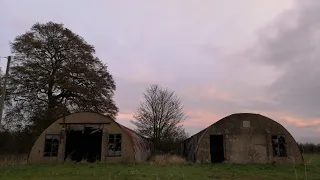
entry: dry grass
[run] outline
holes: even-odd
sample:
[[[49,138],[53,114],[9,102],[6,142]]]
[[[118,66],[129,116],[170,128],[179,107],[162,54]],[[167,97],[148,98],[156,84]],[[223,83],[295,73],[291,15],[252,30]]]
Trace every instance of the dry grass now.
[[[171,155],[167,154],[165,155],[156,155],[151,158],[150,162],[151,164],[160,165],[177,164],[185,164],[187,163],[185,159],[181,157],[176,155]]]
[[[148,163],[154,165],[161,165],[180,164],[187,164],[187,161],[183,158],[179,156],[166,154],[167,155],[156,155],[152,157]],[[0,167],[3,166],[21,165],[29,163],[27,161],[27,155],[1,155],[0,158]],[[65,161],[65,163],[74,163],[68,157]],[[79,164],[79,163],[83,164],[88,163],[86,160],[82,160],[81,162],[75,164]]]
[[[1,155],[0,158],[0,167],[3,166],[18,165],[22,165],[27,163],[27,159],[28,155]]]

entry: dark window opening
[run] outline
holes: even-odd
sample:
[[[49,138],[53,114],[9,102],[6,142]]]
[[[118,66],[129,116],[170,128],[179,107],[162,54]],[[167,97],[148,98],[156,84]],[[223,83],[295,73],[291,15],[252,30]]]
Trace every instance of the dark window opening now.
[[[121,134],[109,134],[108,147],[108,151],[107,155],[110,156],[121,156],[121,149],[122,139]]]
[[[220,163],[224,161],[225,159],[224,154],[224,150],[223,135],[210,135],[210,146],[211,162],[214,163]]]
[[[44,152],[44,157],[57,157],[58,155],[59,143],[60,135],[51,135],[47,134],[49,135],[45,135],[45,139]]]
[[[273,156],[276,157],[287,157],[286,142],[285,136],[283,135],[274,135],[272,136],[272,140]]]

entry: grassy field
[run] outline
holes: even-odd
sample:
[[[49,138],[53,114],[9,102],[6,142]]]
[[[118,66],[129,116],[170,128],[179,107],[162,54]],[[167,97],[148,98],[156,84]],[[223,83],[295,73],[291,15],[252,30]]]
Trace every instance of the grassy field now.
[[[251,180],[255,179],[264,180],[266,179],[271,180],[279,179],[283,180],[292,179],[296,179],[296,173],[299,180],[300,179],[305,179],[305,166],[299,166],[293,169],[293,165],[242,165],[220,164],[169,164],[165,165],[143,164],[134,165],[132,164],[98,164],[80,163],[76,164],[72,163],[66,163],[64,164],[44,164],[32,165],[28,164],[20,165],[9,165],[0,167],[0,180],[73,180],[114,180],[119,179],[142,180],[175,179],[179,180],[190,179],[190,180],[199,179],[203,180],[210,179],[238,179]],[[309,155],[305,157],[307,164],[307,180],[320,180],[320,155]]]

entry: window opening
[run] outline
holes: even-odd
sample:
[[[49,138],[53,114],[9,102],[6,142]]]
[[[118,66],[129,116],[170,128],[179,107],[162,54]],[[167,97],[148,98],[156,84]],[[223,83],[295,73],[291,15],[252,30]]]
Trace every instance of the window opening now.
[[[276,157],[287,157],[286,142],[285,136],[283,135],[274,135],[273,134],[272,139],[273,155]]]
[[[47,157],[57,157],[58,155],[59,143],[60,135],[51,135],[47,134],[49,135],[45,135],[45,139],[44,152],[44,156]]]
[[[109,134],[108,147],[108,156],[121,156],[121,150],[122,138],[121,134]]]

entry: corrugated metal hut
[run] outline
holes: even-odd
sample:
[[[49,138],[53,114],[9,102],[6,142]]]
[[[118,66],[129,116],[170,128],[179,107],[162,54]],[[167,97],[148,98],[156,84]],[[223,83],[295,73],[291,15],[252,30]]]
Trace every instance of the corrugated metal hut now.
[[[86,160],[90,162],[98,161],[105,162],[137,162],[146,161],[151,154],[151,142],[134,131],[101,114],[89,112],[82,112],[80,113],[75,113],[59,119],[52,124],[46,129],[42,133],[35,142],[28,157],[28,162],[53,162],[55,161],[62,162],[66,160],[78,161]]]
[[[202,162],[217,163],[221,162],[232,163],[294,163],[298,164],[304,161],[300,150],[295,140],[292,136],[282,125],[271,119],[258,114],[244,113],[240,113],[238,114],[233,114],[222,119],[184,141],[181,145],[181,152],[189,161],[201,163]]]

